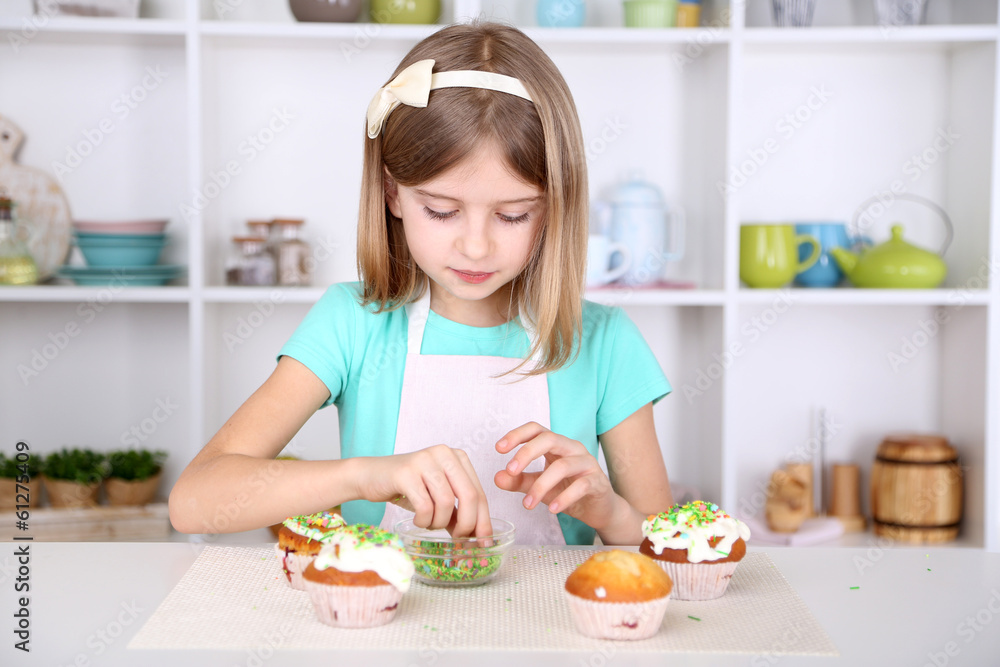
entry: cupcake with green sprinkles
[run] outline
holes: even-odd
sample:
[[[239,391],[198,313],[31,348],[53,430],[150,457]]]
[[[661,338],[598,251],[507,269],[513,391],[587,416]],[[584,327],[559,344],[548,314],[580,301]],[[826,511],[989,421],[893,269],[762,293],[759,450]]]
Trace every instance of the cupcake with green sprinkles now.
[[[399,535],[364,523],[344,527],[328,538],[320,552],[304,571],[303,580],[318,619],[327,625],[344,628],[362,628],[383,625],[393,620],[404,593],[408,592],[414,572],[413,563],[405,551]]]
[[[750,530],[744,523],[724,512],[716,504],[699,500],[684,504],[676,504],[664,512],[648,516],[642,527],[644,539],[640,546],[640,552],[650,557],[664,569],[674,582],[673,598],[683,600],[710,600],[723,596],[739,563],[746,554],[746,542],[750,537]]]
[[[275,547],[276,555],[287,583],[294,589],[305,590],[301,574],[318,554],[321,548],[330,536],[347,525],[339,514],[327,511],[314,514],[290,517],[284,521],[278,533],[278,541]]]

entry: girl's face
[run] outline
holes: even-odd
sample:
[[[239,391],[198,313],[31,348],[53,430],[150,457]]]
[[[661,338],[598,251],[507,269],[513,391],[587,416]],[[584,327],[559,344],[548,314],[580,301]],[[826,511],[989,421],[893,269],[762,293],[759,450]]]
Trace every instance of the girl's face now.
[[[487,142],[467,158],[436,178],[412,187],[399,185],[388,179],[387,200],[390,211],[402,221],[408,247],[416,263],[430,277],[431,305],[435,312],[454,321],[474,326],[493,326],[504,322],[509,291],[503,288],[522,271],[532,250],[534,239],[545,212],[542,189],[521,180],[510,173],[493,144]]]

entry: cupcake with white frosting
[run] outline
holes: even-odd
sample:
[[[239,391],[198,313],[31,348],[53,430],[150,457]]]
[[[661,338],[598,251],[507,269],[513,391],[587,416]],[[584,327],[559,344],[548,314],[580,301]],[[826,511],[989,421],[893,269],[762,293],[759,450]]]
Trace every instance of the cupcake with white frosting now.
[[[682,505],[675,505],[665,512],[649,516],[642,526],[644,538],[639,551],[653,559],[669,574],[674,583],[672,598],[683,600],[708,600],[720,597],[726,592],[729,582],[739,563],[746,554],[746,542],[750,536],[750,530],[744,523],[720,510],[717,505],[703,501],[695,501]]]
[[[386,624],[393,619],[403,595],[409,588],[414,572],[413,562],[405,552],[401,539],[394,533],[364,524],[356,524],[341,529],[329,538],[313,561],[303,572],[303,582],[320,621],[331,626],[349,628],[371,627]]]
[[[278,533],[278,541],[275,548],[277,558],[288,583],[293,589],[304,590],[302,574],[307,566],[316,556],[327,539],[334,533],[347,525],[343,518],[337,513],[326,511],[313,514],[290,517],[284,521]]]

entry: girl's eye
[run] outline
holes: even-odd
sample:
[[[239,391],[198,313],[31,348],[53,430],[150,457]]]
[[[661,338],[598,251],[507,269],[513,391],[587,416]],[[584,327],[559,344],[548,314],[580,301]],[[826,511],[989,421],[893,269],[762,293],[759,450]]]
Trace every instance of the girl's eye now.
[[[499,216],[504,223],[514,224],[526,222],[529,220],[530,214],[526,212],[518,216],[510,216],[502,214],[499,214]]]
[[[444,212],[437,211],[425,206],[424,211],[427,216],[433,219],[446,219],[451,217],[455,215],[456,211],[452,211]]]

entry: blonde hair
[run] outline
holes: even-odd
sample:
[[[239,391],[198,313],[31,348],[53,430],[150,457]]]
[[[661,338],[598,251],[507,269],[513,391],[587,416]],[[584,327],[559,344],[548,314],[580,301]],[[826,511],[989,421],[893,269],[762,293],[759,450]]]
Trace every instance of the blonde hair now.
[[[505,93],[475,88],[448,88],[431,91],[427,108],[399,106],[389,116],[379,137],[365,140],[358,236],[358,270],[363,285],[362,304],[376,304],[378,311],[395,309],[419,297],[426,280],[407,249],[401,220],[392,215],[386,204],[385,168],[397,183],[412,187],[432,179],[457,164],[485,140],[495,142],[513,174],[544,192],[545,212],[531,255],[522,271],[511,284],[511,297],[522,317],[529,316],[539,337],[528,358],[540,349],[541,363],[527,374],[547,373],[566,364],[575,353],[575,342],[582,329],[581,319],[588,223],[587,175],[583,140],[575,105],[567,84],[550,58],[520,30],[500,23],[476,22],[448,26],[421,41],[404,57],[388,81],[412,63],[425,59],[435,59],[434,71],[475,70],[494,72],[520,79],[534,102]]]

